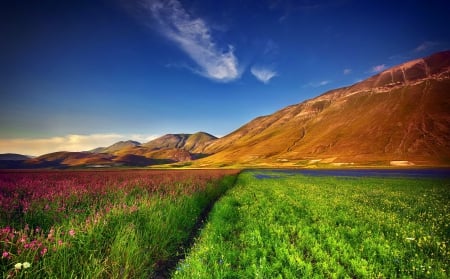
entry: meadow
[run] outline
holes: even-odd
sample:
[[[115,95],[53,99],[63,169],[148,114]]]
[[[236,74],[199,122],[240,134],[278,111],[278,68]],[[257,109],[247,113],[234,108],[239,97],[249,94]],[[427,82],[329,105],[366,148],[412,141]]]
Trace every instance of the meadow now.
[[[450,234],[450,180],[446,178],[345,177],[313,176],[276,172],[244,171],[238,177],[235,186],[214,205],[206,225],[185,259],[179,262],[172,278],[449,278],[450,252],[449,246]]]
[[[114,171],[0,171],[0,271],[3,278],[149,278],[159,276],[167,276],[167,272],[183,254],[211,205],[228,189],[233,186],[238,172],[234,170],[124,170]]]

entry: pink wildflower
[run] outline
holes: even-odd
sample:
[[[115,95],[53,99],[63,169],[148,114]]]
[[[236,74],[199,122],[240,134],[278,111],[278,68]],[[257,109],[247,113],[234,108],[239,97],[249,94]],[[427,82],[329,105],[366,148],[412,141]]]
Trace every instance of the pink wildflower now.
[[[43,256],[48,252],[48,249],[47,248],[43,248],[40,253],[42,257]]]
[[[47,236],[47,239],[52,240],[53,238],[54,232],[55,232],[54,228],[51,228],[50,231]]]

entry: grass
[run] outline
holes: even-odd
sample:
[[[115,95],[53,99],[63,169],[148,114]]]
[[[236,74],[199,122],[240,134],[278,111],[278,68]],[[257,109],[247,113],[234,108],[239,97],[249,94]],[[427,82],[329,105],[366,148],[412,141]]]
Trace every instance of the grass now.
[[[264,173],[263,179],[256,178],[257,171],[247,171],[240,174],[236,184],[213,208],[208,223],[185,260],[181,261],[173,274],[173,278],[449,278],[450,252],[449,248],[450,232],[450,181],[445,179],[376,178],[321,177]]]
[[[0,233],[0,270],[3,278],[147,278],[160,275],[165,275],[184,251],[208,207],[234,184],[237,171],[204,171],[166,171],[82,172],[69,172],[26,174],[4,174],[1,178],[0,205],[6,205],[2,214]],[[54,185],[45,190],[43,194],[28,205],[28,199],[17,200],[27,194],[39,181],[44,185]],[[80,191],[83,181],[94,181],[99,184],[94,192],[89,186]],[[70,195],[59,196],[59,187],[66,187],[72,191]],[[28,181],[29,188],[17,183],[7,184],[11,181]],[[29,262],[31,267],[18,269],[16,264]],[[2,204],[2,199],[14,202]],[[20,191],[11,191],[16,185]],[[9,210],[13,204],[21,205]],[[53,194],[49,197],[45,195],[47,191]],[[26,222],[23,228],[18,227]]]

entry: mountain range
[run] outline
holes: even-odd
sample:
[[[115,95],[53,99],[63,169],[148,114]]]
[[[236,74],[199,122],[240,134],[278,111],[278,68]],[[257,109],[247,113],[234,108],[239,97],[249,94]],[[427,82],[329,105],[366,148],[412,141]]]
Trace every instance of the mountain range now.
[[[259,117],[220,139],[203,132],[192,134],[169,134],[145,143],[126,141],[84,152],[58,152],[47,154],[34,158],[6,155],[0,156],[0,167],[26,167],[109,166],[142,166],[166,164],[173,166],[212,167],[237,166],[298,166],[302,167],[360,165],[382,165],[409,166],[414,165],[441,166],[450,164],[450,51],[443,51],[424,58],[414,60],[391,68],[353,85],[329,91],[315,98],[282,109],[270,115]]]

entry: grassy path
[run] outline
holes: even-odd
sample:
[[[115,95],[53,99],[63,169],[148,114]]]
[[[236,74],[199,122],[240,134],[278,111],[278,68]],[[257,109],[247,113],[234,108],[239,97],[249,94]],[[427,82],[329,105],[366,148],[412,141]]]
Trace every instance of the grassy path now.
[[[295,175],[267,176],[263,179],[255,178],[256,172],[248,171],[240,174],[236,185],[213,208],[209,221],[191,252],[185,260],[179,263],[174,274],[174,278],[449,278],[450,251],[448,247],[450,238],[450,181],[426,179],[318,177]]]

